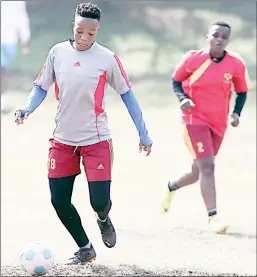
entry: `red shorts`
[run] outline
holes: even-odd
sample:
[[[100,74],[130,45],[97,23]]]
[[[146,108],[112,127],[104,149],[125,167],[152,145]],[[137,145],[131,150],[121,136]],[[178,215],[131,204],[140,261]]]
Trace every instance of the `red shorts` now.
[[[212,129],[205,125],[186,125],[184,135],[185,142],[189,150],[195,158],[200,159],[216,156],[218,152],[224,137],[216,134],[212,131]]]
[[[75,147],[58,142],[53,139],[49,139],[51,146],[49,150],[48,165],[48,178],[59,178],[77,175],[81,173],[80,164],[81,158],[88,181],[102,181],[111,180],[111,172],[113,160],[113,152],[112,141],[110,140],[103,141],[92,145]]]

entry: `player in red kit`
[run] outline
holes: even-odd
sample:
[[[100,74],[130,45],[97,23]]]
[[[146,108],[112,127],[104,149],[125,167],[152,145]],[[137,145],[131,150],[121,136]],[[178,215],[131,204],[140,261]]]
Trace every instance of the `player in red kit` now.
[[[226,49],[231,33],[231,28],[227,23],[221,22],[215,22],[209,29],[207,38],[210,45],[209,49],[203,50],[189,51],[179,63],[176,68],[173,74],[173,88],[180,102],[180,106],[185,127],[184,138],[187,146],[194,158],[190,172],[185,174],[177,180],[168,182],[168,188],[166,197],[162,203],[163,212],[168,212],[173,196],[178,189],[195,183],[199,180],[202,194],[208,214],[210,227],[215,233],[224,233],[227,229],[227,225],[222,223],[217,216],[216,200],[215,179],[214,171],[215,167],[214,158],[217,155],[227,129],[229,112],[230,101],[233,87],[237,94],[235,106],[231,116],[231,125],[236,128],[239,124],[239,119],[245,102],[249,84],[247,70],[243,61],[237,54],[231,52]]]

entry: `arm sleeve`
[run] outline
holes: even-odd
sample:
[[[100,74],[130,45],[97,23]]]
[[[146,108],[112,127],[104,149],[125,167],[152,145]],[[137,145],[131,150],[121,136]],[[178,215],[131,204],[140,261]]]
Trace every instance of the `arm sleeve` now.
[[[121,94],[121,97],[138,131],[141,143],[145,146],[152,144],[152,140],[151,139],[148,135],[148,131],[146,127],[146,125],[143,119],[142,112],[140,108],[139,104],[132,90],[130,89],[125,93]]]
[[[29,21],[29,19],[26,8],[26,2],[24,1],[17,1],[16,8],[15,22],[17,23],[17,29],[20,39],[22,45],[27,45],[30,39],[31,35]]]
[[[31,113],[37,108],[38,108],[43,101],[46,97],[47,93],[48,92],[42,89],[42,88],[38,86],[34,86],[31,91],[28,97],[27,103],[26,104],[24,108],[25,111]]]
[[[109,85],[119,94],[121,94],[126,93],[131,87],[131,83],[130,85],[129,79],[123,67],[119,58],[114,54],[112,58],[112,62],[111,67],[108,71],[107,73],[107,77]]]
[[[247,69],[243,61],[238,60],[238,62],[236,66],[236,71],[233,77],[233,82],[235,91],[238,93],[247,92],[252,85],[251,84],[251,83]]]
[[[172,78],[174,81],[181,82],[185,81],[192,73],[192,72],[190,69],[190,61],[192,57],[193,53],[193,51],[190,51],[186,53],[180,61],[175,68],[175,69],[172,75]]]
[[[175,81],[173,78],[172,82],[172,86],[175,93],[180,102],[184,100],[185,99],[190,99],[189,97],[184,91],[182,87],[182,82]]]
[[[48,91],[51,86],[54,82],[55,78],[54,69],[54,54],[53,47],[49,52],[43,67],[37,77],[34,82],[34,85],[41,87],[43,90]]]
[[[241,93],[237,93],[235,104],[235,106],[233,112],[234,113],[235,113],[240,116],[246,101],[247,95],[247,93],[245,92],[239,92]]]

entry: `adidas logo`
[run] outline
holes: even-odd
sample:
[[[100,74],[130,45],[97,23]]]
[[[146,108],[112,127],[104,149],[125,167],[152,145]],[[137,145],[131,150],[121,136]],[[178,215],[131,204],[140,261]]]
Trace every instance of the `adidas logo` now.
[[[74,66],[79,67],[81,66],[79,61],[75,63]]]
[[[99,164],[101,165],[98,165],[97,169],[104,169],[104,168],[103,164]]]

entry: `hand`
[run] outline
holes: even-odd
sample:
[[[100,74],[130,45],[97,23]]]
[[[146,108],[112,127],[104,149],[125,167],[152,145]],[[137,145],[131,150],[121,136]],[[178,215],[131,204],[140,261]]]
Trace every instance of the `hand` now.
[[[238,126],[240,121],[239,120],[239,115],[235,113],[234,112],[231,116],[231,120],[230,123],[232,127],[237,127]]]
[[[30,48],[28,47],[22,47],[21,51],[23,55],[28,55],[30,52]]]
[[[180,107],[183,113],[184,112],[191,110],[195,105],[191,99],[187,98],[183,100],[182,100],[180,104]]]
[[[22,124],[24,124],[24,120],[28,118],[29,113],[24,110],[25,109],[20,109],[16,111],[15,114],[15,122],[17,126],[18,124],[18,126]]]
[[[144,146],[140,141],[139,146],[139,153],[143,153],[142,152],[143,149],[146,153],[147,151],[146,156],[149,156],[151,152],[152,144],[151,144],[147,146]]]

